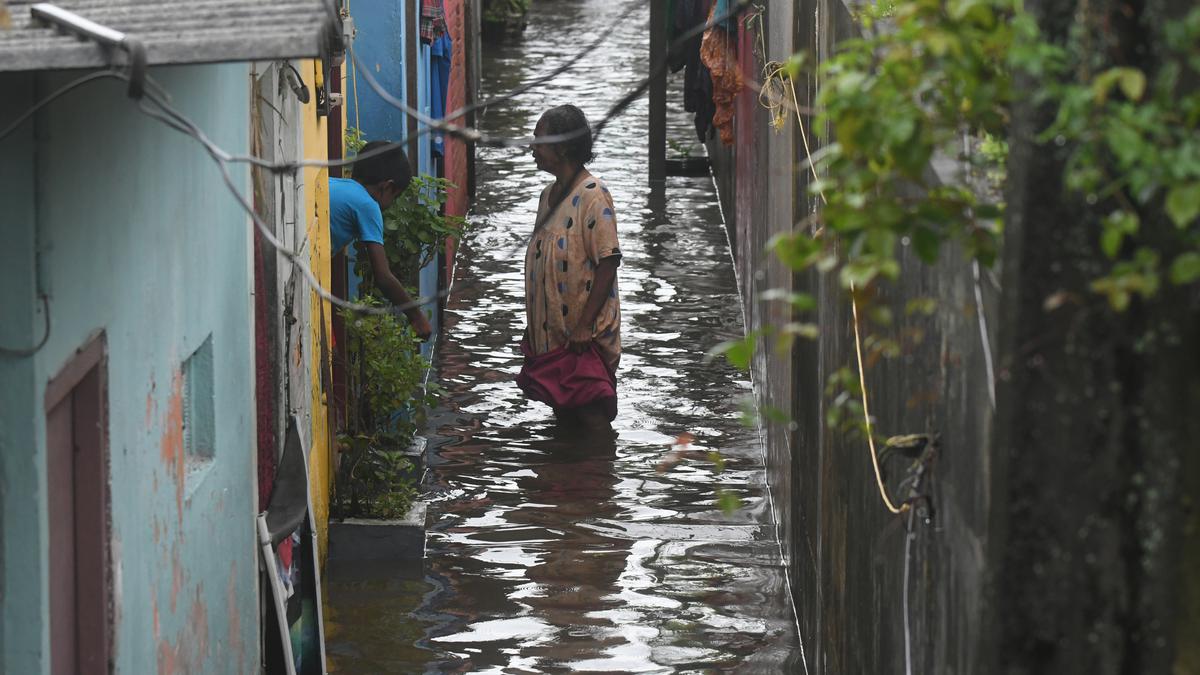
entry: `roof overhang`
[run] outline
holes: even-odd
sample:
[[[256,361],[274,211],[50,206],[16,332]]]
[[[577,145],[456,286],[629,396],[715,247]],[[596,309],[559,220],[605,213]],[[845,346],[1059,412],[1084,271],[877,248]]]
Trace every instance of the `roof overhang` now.
[[[144,46],[147,66],[162,65],[327,57],[342,51],[342,25],[332,0],[56,0],[53,4],[99,25],[136,39]],[[0,0],[0,13],[6,4],[10,19],[8,28],[0,25],[0,72],[93,68],[124,63],[124,52],[80,37],[33,16],[34,0]]]

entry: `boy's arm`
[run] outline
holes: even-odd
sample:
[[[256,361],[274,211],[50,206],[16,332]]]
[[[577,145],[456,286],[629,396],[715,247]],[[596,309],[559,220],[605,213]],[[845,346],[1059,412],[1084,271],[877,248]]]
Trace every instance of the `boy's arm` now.
[[[404,311],[417,334],[422,340],[426,340],[432,335],[432,326],[420,307],[411,306],[413,301],[399,280],[391,273],[384,247],[380,243],[370,242],[364,242],[372,272],[375,285],[387,298],[393,305],[408,307]]]

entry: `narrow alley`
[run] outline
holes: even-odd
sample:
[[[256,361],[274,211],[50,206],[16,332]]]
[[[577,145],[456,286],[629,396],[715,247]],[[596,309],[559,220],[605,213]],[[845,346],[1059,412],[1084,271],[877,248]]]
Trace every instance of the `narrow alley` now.
[[[771,516],[759,435],[742,421],[742,400],[751,393],[748,378],[721,360],[707,362],[705,355],[718,341],[742,335],[742,313],[716,193],[710,178],[669,178],[664,195],[651,193],[645,177],[646,102],[644,98],[604,130],[590,171],[606,181],[614,196],[624,259],[619,274],[624,320],[616,440],[591,446],[555,438],[550,408],[525,400],[513,380],[521,365],[518,344],[524,325],[522,260],[541,188],[553,179],[537,171],[527,149],[483,150],[477,159],[479,192],[445,312],[445,337],[435,358],[435,378],[446,391],[429,424],[432,486],[425,570],[399,582],[390,573],[369,579],[328,576],[333,672],[549,672],[563,669],[612,672],[671,672],[713,668],[798,673],[802,667],[792,607]],[[517,137],[530,134],[542,110],[568,101],[579,105],[594,123],[645,75],[648,6],[627,15],[628,3],[534,3],[524,39],[493,47],[484,53],[483,97],[508,91],[553,69],[601,31],[619,26],[597,52],[565,74],[483,114],[479,126],[489,134]],[[695,436],[690,452],[674,467],[661,466],[670,446],[684,432]],[[669,138],[685,141],[695,138],[688,115],[671,109]],[[717,507],[718,489],[737,494],[742,507],[727,515]],[[706,454],[717,449],[727,464],[719,474]]]
[[[1200,675],[1200,282],[1200,2],[1073,0],[0,0],[0,288],[0,675],[643,673]]]

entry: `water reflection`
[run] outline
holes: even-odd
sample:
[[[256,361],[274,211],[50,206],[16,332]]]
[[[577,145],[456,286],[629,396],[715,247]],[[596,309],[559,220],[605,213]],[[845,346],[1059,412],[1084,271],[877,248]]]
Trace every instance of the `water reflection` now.
[[[645,181],[646,104],[644,99],[604,132],[591,171],[608,182],[616,203],[623,262],[619,270],[624,324],[616,439],[566,438],[555,428],[549,408],[525,400],[513,381],[521,363],[517,347],[523,327],[523,251],[545,178],[521,149],[480,149],[479,184],[472,231],[461,247],[456,286],[445,312],[446,335],[435,365],[445,402],[431,416],[431,524],[423,579],[375,583],[359,578],[353,605],[330,589],[335,672],[711,672],[799,672],[798,646],[763,482],[762,452],[757,434],[740,423],[739,399],[750,391],[743,374],[703,358],[713,343],[741,333],[741,312],[716,195],[708,179],[671,178],[663,190],[650,190]],[[618,27],[589,64],[484,115],[481,124],[490,134],[527,135],[541,110],[561,102],[575,102],[594,120],[645,71],[648,4],[591,0],[535,2],[525,40],[484,54],[485,85],[492,94],[542,75],[579,47],[573,36]],[[704,459],[688,459],[667,473],[656,470],[669,444],[685,430],[696,437],[694,458],[718,448],[728,463],[722,474]],[[714,505],[717,487],[737,493],[745,507],[732,515]],[[674,108],[669,136],[686,140],[692,132],[690,116]]]

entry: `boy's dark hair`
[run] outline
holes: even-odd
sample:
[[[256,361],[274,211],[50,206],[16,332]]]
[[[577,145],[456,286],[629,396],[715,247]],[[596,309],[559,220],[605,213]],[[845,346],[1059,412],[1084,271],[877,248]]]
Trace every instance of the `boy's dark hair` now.
[[[593,138],[589,123],[584,113],[574,105],[566,104],[547,110],[541,117],[546,135],[553,136],[564,135],[583,130],[587,130],[568,140],[554,144],[563,157],[580,166],[587,164],[594,159],[593,146]]]
[[[400,191],[406,189],[412,179],[412,172],[408,159],[399,145],[389,150],[354,162],[352,168],[352,178],[365,185],[373,185],[392,180]],[[358,151],[359,157],[371,151],[393,144],[389,141],[370,141]]]

